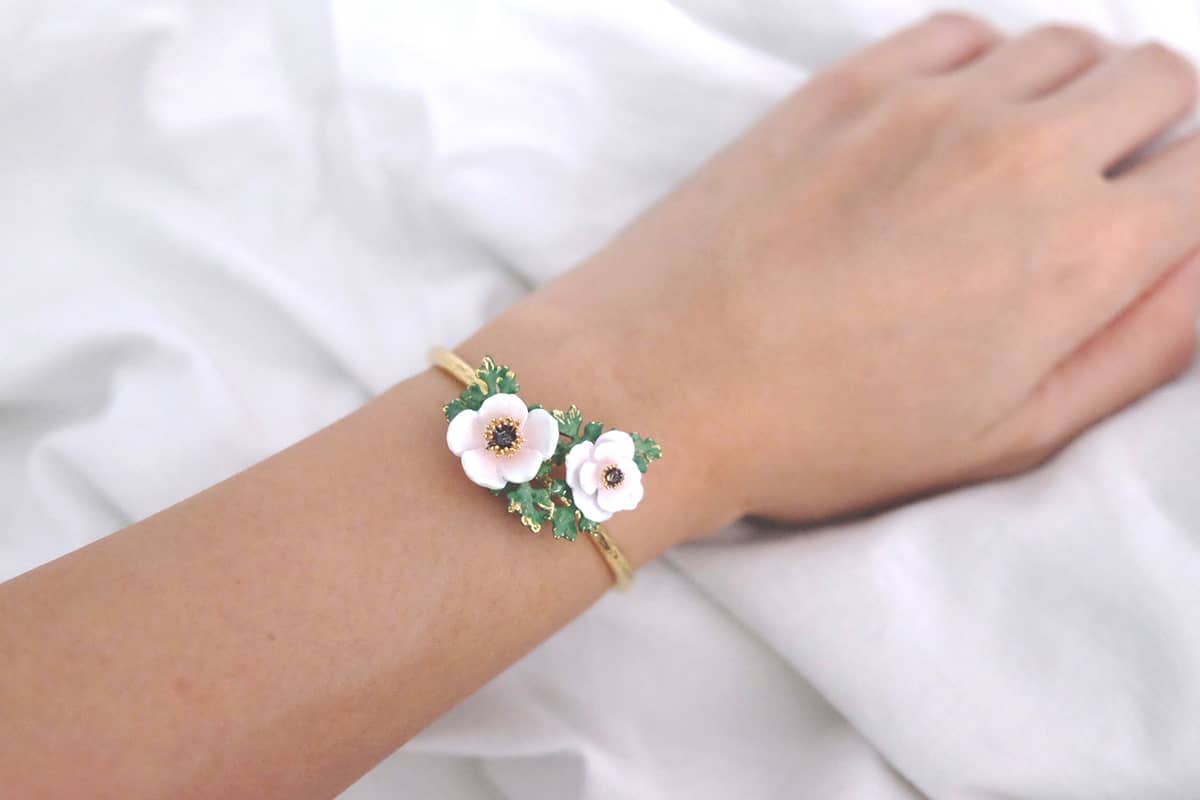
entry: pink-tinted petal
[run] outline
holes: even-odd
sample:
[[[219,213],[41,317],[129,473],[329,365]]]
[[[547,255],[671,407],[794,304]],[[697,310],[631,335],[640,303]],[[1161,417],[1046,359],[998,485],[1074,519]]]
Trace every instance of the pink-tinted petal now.
[[[622,460],[633,459],[635,452],[634,442],[628,433],[617,430],[610,430],[599,436],[596,442],[596,451],[595,460],[616,462]]]
[[[546,458],[553,454],[559,440],[559,431],[557,423],[551,414],[543,409],[535,409],[528,412],[528,416],[522,428],[522,434],[525,440],[525,447],[531,447],[537,450]]]
[[[603,490],[597,494],[597,502],[600,507],[611,512],[633,510],[641,500],[644,493],[644,487],[640,481],[626,481],[616,488],[609,490]]]
[[[596,501],[595,496],[579,491],[574,491],[573,498],[576,506],[583,515],[583,516],[592,521],[599,523],[607,521],[613,514],[601,508]]]
[[[645,489],[643,483],[637,483],[627,506],[627,510],[634,510],[640,503],[643,498]]]
[[[617,466],[621,470],[624,477],[623,485],[632,482],[640,483],[643,476],[636,463],[631,459],[617,462]]]
[[[593,443],[585,441],[575,445],[568,451],[565,461],[567,483],[573,491],[580,491],[579,475],[580,467],[590,459],[594,447]]]
[[[451,420],[447,429],[446,440],[450,449],[456,456],[460,456],[468,450],[475,449],[486,445],[477,427],[478,412],[468,409],[460,412]]]
[[[599,488],[599,475],[600,465],[594,461],[588,461],[581,466],[579,470],[579,484],[582,490],[589,494],[595,494]]]
[[[465,452],[462,456],[462,466],[469,479],[478,485],[493,489],[502,489],[506,485],[506,481],[501,474],[499,460],[491,451],[482,448]]]
[[[501,475],[511,483],[522,483],[533,479],[544,460],[542,454],[536,449],[524,445],[518,450],[509,456],[502,456],[498,458]]]
[[[528,412],[525,403],[518,395],[500,393],[487,397],[479,409],[479,418],[482,426],[485,426],[494,419],[502,417],[508,417],[515,421],[519,426],[525,423]]]

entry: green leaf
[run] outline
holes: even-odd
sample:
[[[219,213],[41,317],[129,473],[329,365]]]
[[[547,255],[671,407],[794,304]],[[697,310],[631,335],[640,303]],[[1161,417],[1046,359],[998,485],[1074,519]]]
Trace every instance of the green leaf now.
[[[643,474],[647,471],[649,463],[662,458],[662,451],[660,446],[652,439],[643,437],[636,433],[632,433],[631,437],[634,443],[635,450],[634,461]]]
[[[576,406],[572,405],[566,411],[556,410],[551,411],[552,415],[558,423],[560,434],[570,437],[574,441],[578,441],[580,428],[582,421],[582,414]]]
[[[467,409],[466,405],[460,398],[452,401],[444,406],[443,407],[443,411],[446,417],[447,421],[453,420],[458,414]]]
[[[576,513],[574,508],[570,506],[556,508],[553,513],[553,534],[556,539],[565,539],[569,541],[573,541],[577,538]]]
[[[486,396],[477,384],[472,384],[465,389],[459,396],[458,400],[465,408],[477,411],[485,400]]]
[[[546,460],[541,466],[535,476],[535,480],[545,478],[553,468],[555,464],[550,460]]]
[[[573,502],[573,497],[567,482],[560,479],[554,479],[551,483],[549,490],[552,494],[563,498],[568,501]]]
[[[549,520],[554,509],[549,490],[535,488],[528,482],[524,482],[506,493],[509,500],[508,512],[520,515],[521,523],[534,532],[538,532],[543,524]]]
[[[564,464],[566,455],[574,445],[574,441],[564,440],[560,440],[557,445],[554,453],[550,461],[556,465]]]
[[[481,366],[476,372],[479,378],[483,380],[487,386],[487,396],[497,393],[519,393],[519,385],[512,371],[507,366],[497,365],[492,356],[485,356]]]
[[[500,393],[516,393],[520,390],[515,376],[508,367],[496,364],[490,356],[485,356],[481,367],[475,373],[486,386],[486,392],[478,383],[473,383],[465,388],[459,395],[457,399],[447,404],[443,409],[448,422],[464,410],[478,410],[489,395]]]
[[[580,531],[587,533],[594,533],[599,526],[599,523],[596,523],[590,520],[586,517],[580,514],[578,521],[578,527]]]
[[[604,427],[603,423],[596,421],[591,421],[583,428],[582,439],[593,442],[599,437]]]

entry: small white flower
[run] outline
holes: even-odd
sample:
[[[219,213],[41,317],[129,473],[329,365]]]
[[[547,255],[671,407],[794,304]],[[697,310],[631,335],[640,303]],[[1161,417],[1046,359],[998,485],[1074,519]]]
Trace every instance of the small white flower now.
[[[552,456],[559,440],[558,426],[551,414],[542,409],[529,410],[518,395],[501,393],[489,396],[477,411],[468,409],[460,412],[451,420],[447,432],[447,444],[454,454],[461,457],[464,472],[476,484],[492,489],[503,489],[507,482],[520,483],[532,480],[543,463]]]
[[[607,521],[615,512],[635,509],[643,497],[642,474],[633,460],[635,450],[631,435],[617,430],[610,430],[599,437],[595,443],[582,442],[572,447],[566,457],[567,482],[571,489],[575,505],[586,518],[597,523]]]

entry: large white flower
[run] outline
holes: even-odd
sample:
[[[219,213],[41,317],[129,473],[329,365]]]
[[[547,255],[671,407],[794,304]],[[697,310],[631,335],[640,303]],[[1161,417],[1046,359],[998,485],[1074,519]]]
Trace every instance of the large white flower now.
[[[567,479],[576,506],[587,519],[599,523],[607,520],[617,511],[634,510],[643,496],[642,474],[633,460],[635,449],[631,436],[623,431],[610,430],[599,437],[595,443],[582,442],[573,446],[566,456]]]
[[[454,454],[461,457],[464,472],[474,483],[492,489],[503,489],[507,482],[520,483],[533,479],[544,461],[552,456],[559,440],[558,426],[551,414],[542,409],[529,410],[518,395],[499,393],[486,398],[478,411],[462,410],[451,420],[447,432],[447,444]]]

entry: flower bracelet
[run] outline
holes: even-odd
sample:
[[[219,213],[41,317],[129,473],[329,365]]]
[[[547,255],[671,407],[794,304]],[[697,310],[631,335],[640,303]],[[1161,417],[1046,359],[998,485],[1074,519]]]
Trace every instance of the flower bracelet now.
[[[606,431],[602,422],[584,422],[580,410],[573,405],[565,411],[548,411],[537,405],[529,406],[518,396],[519,386],[512,370],[485,356],[481,366],[475,370],[449,349],[435,348],[429,355],[431,362],[465,384],[465,390],[442,409],[448,421],[447,444],[471,481],[508,500],[508,511],[520,516],[521,523],[535,533],[548,523],[555,538],[574,542],[580,532],[588,534],[613,573],[618,588],[626,589],[632,581],[632,566],[603,526],[616,512],[636,509],[643,496],[642,476],[650,463],[661,457],[661,448],[651,439],[613,429]],[[552,474],[560,465],[564,470],[562,479]]]

